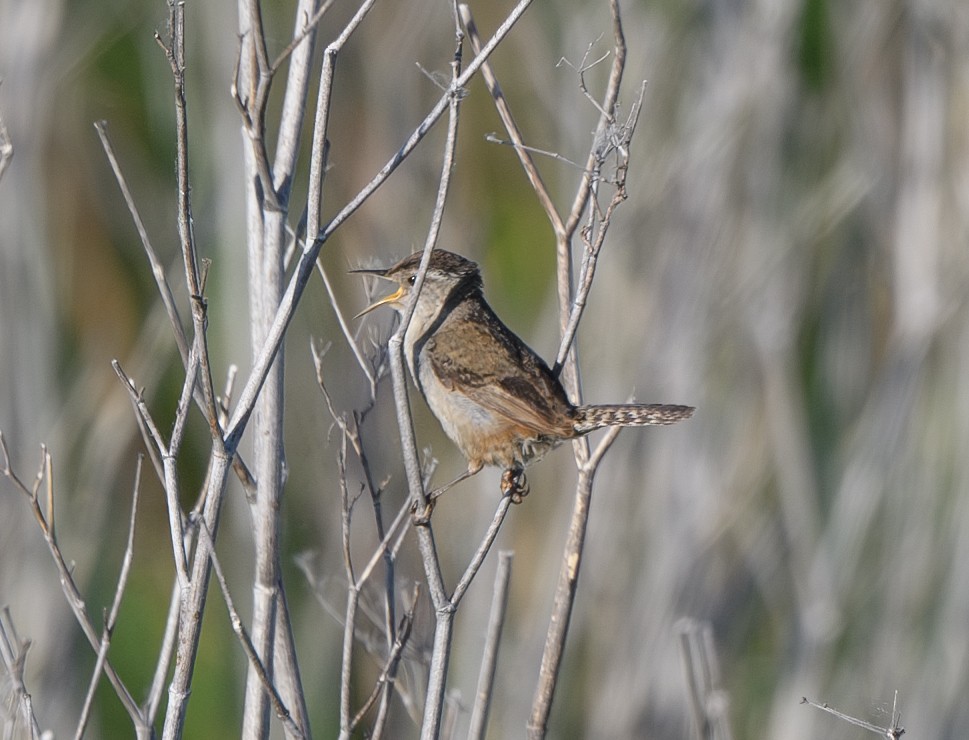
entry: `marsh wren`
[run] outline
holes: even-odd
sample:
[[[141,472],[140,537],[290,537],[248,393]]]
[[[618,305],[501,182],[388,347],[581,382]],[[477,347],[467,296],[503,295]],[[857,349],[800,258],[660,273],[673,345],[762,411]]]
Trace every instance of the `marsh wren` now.
[[[458,481],[477,473],[485,464],[503,468],[501,491],[517,502],[529,491],[523,467],[560,443],[608,426],[642,426],[671,424],[692,416],[694,407],[662,404],[572,405],[560,381],[547,364],[499,319],[483,297],[483,284],[477,264],[461,256],[444,250],[434,250],[403,344],[411,376],[443,429],[468,460],[468,470]],[[423,253],[417,252],[388,268],[353,270],[398,283],[398,289],[362,311],[358,317],[386,304],[402,314],[410,297]]]

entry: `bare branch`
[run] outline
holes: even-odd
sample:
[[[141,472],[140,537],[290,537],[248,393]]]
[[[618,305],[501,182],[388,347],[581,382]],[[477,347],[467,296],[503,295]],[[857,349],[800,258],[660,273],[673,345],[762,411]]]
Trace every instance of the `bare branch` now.
[[[564,651],[585,541],[595,468],[586,466],[590,458],[589,441],[584,438],[573,442],[573,451],[579,470],[569,529],[565,546],[537,685],[527,729],[529,739],[545,738],[552,701]],[[618,0],[610,0],[613,23],[613,61],[596,131],[583,176],[562,236],[557,240],[558,288],[561,332],[564,346],[571,347],[557,366],[564,370],[562,378],[571,398],[576,402],[581,401],[579,367],[572,340],[581,312],[574,307],[572,289],[573,269],[571,247],[575,231],[588,207],[596,181],[594,175],[601,169],[602,151],[599,143],[607,129],[612,125],[625,64],[626,51]],[[600,240],[595,252],[587,252],[584,282],[591,284],[596,256],[601,245]]]
[[[328,45],[324,52],[314,125],[310,163],[310,176],[307,200],[307,233],[316,239],[320,228],[323,201],[322,188],[328,151],[327,137],[334,71],[337,56],[351,36],[361,24],[374,5],[374,0],[365,0],[335,40]],[[318,253],[318,247],[312,257],[314,262]]]
[[[490,143],[506,146],[517,147],[527,152],[549,158],[564,163],[581,171],[582,165],[556,152],[542,149],[534,146],[524,145],[518,145],[511,141],[500,139],[496,133],[492,132],[485,135],[484,140]]]
[[[173,330],[176,344],[183,363],[187,366],[189,351],[188,343],[175,300],[164,269],[152,245],[146,228],[107,134],[107,123],[103,120],[94,124],[102,145],[133,221],[151,268],[154,279]]]
[[[150,447],[154,447],[161,459],[163,476],[162,481],[165,488],[173,553],[173,558],[179,583],[182,588],[186,588],[189,583],[187,556],[184,544],[183,514],[179,500],[179,488],[177,468],[175,458],[166,444],[147,407],[142,394],[123,370],[118,362],[114,359],[112,366],[125,387],[141,421],[148,432],[153,443]]]
[[[608,128],[614,124],[614,117],[625,66],[626,46],[618,4],[618,0],[610,0],[613,23],[613,61],[602,105],[595,104],[600,114],[594,137],[594,143],[589,155],[585,169],[585,175],[576,194],[570,214],[566,222],[566,234],[573,234],[585,211],[594,181],[591,174],[596,168],[596,161],[602,157],[595,143],[601,141]],[[564,312],[567,302],[560,306]],[[584,87],[584,81],[580,79],[580,87]]]
[[[101,648],[101,641],[87,611],[86,603],[76,583],[72,570],[66,562],[48,524],[48,518],[44,516],[38,500],[37,491],[43,480],[44,472],[50,469],[50,454],[44,449],[43,458],[33,489],[27,488],[13,470],[4,438],[0,432],[0,448],[4,461],[4,474],[26,497],[53,559],[58,572],[63,593],[84,635],[93,649],[98,653]],[[143,714],[119,675],[106,657],[104,663],[104,672],[133,723],[139,736],[149,729]]]
[[[595,46],[601,41],[602,35],[588,45],[579,64],[574,64],[564,57],[560,61],[558,66],[564,64],[572,68],[577,72],[579,79],[579,89],[586,98],[599,112],[603,116],[612,119],[612,113],[602,106],[589,91],[585,79],[585,73],[597,66],[608,58],[610,52],[605,52],[597,58],[590,62],[589,59]]]
[[[96,690],[111,641],[112,634],[117,621],[117,617],[133,559],[134,539],[143,456],[138,454],[132,494],[132,504],[127,541],[113,601],[109,612],[107,613],[96,662],[75,734],[75,739],[79,740],[83,737],[89,718]]]
[[[622,180],[600,221],[597,229],[591,229],[592,235],[588,230],[582,235],[586,246],[580,272],[579,283],[569,313],[569,317],[563,332],[558,353],[552,371],[556,374],[560,373],[564,365],[565,359],[572,347],[579,322],[583,314],[592,285],[598,258],[611,222],[612,216],[617,206],[627,199],[623,180]]]
[[[165,628],[159,653],[145,705],[145,713],[149,724],[153,726],[157,715],[168,674],[168,670],[175,649],[179,612],[179,599],[180,589],[176,578],[171,590]]]
[[[193,376],[197,368],[193,369],[190,357],[190,348],[174,297],[163,266],[151,243],[145,226],[107,134],[107,125],[105,121],[95,122],[95,127],[138,233],[147,257],[161,298],[173,330],[176,346],[187,373]],[[252,479],[245,461],[237,453],[233,461],[233,467],[244,488],[249,492],[252,488]],[[231,378],[235,372],[235,366],[231,366],[229,388],[223,398],[218,404],[218,415],[219,425],[224,428],[226,422],[231,392]],[[153,446],[148,444],[149,454],[161,480],[165,479],[161,463]],[[204,412],[206,411],[205,400],[200,388],[193,386],[193,396],[198,407]],[[139,426],[143,428],[143,421],[139,418]]]
[[[464,36],[457,30],[456,50],[452,68],[452,82],[449,92],[449,124],[436,203],[411,299],[402,314],[399,326],[390,340],[389,347],[394,394],[410,496],[416,511],[423,519],[417,528],[418,542],[435,612],[435,629],[422,727],[422,739],[437,738],[440,731],[456,601],[460,599],[477,570],[495,535],[504,515],[497,515],[493,526],[468,569],[453,599],[447,598],[429,517],[423,513],[429,511],[428,499],[423,487],[404,375],[403,340],[415,309],[439,230],[453,167],[462,90],[461,55]],[[508,504],[502,501],[505,511]]]
[[[523,136],[514,119],[509,106],[490,64],[485,61],[481,68],[483,78],[494,101],[496,108],[534,191],[548,218],[556,235],[564,234],[565,226],[553,202],[545,184],[531,156],[532,149],[525,145]],[[462,21],[465,25],[474,53],[480,53],[480,38],[469,6],[463,3],[458,6]]]
[[[514,553],[510,551],[503,551],[499,553],[493,593],[492,603],[486,635],[474,706],[472,711],[468,736],[469,740],[485,740],[488,716],[491,704],[491,696],[497,664],[497,657],[506,611],[511,568]]]
[[[285,726],[288,736],[305,739],[306,735],[293,719],[292,715],[280,696],[267,671],[256,652],[241,619],[236,610],[210,536],[204,522],[199,523],[200,541],[207,541],[210,554],[210,559],[226,605],[232,627],[237,636],[250,664],[256,671],[266,692],[269,696],[277,716]]]
[[[403,651],[410,637],[419,596],[419,584],[415,584],[410,609],[406,611],[396,631],[396,638],[383,670],[377,680],[371,694],[351,721],[349,725],[351,731],[356,728],[381,694],[386,692],[384,687],[391,688],[392,686]],[[378,733],[374,731],[373,736],[378,737]]]
[[[905,733],[905,729],[899,725],[900,719],[900,714],[897,710],[897,690],[896,692],[893,707],[891,724],[887,727],[881,727],[839,711],[826,703],[818,703],[803,697],[800,702],[821,710],[833,715],[852,725],[860,727],[890,740],[897,740]]]
[[[350,701],[353,649],[357,607],[359,602],[359,589],[354,577],[350,544],[350,530],[352,509],[355,498],[351,498],[347,485],[346,464],[347,434],[341,435],[341,444],[338,456],[338,462],[341,496],[341,531],[345,574],[348,585],[344,623],[343,648],[341,663],[340,692],[340,738],[349,738],[351,730]]]
[[[42,738],[43,734],[33,711],[31,696],[24,681],[24,674],[27,654],[31,645],[30,641],[21,641],[18,635],[8,608],[4,606],[0,611],[0,660],[4,669],[5,687],[8,685],[12,700],[9,705],[17,704],[24,724],[32,738]],[[12,730],[16,726],[11,721]],[[6,705],[2,708],[6,712]]]
[[[618,437],[623,428],[617,426],[609,428],[589,457],[585,465],[585,469],[590,472],[596,470],[601,462],[603,457]]]
[[[193,328],[198,346],[198,356],[200,381],[206,415],[213,440],[221,441],[222,435],[218,425],[218,420],[206,341],[206,309],[198,256],[194,235],[189,176],[188,141],[188,124],[185,79],[185,61],[184,40],[185,34],[184,3],[180,0],[169,0],[170,8],[171,44],[165,48],[174,80],[176,123],[176,169],[178,209],[177,222],[185,276],[192,307]]]
[[[322,18],[333,4],[334,0],[324,0],[313,14],[296,33],[292,41],[280,53],[270,67],[270,71],[274,76],[277,71],[293,53],[296,48],[317,29]],[[297,12],[297,17],[301,14]]]
[[[498,533],[513,499],[512,495],[505,495],[500,500],[492,521],[482,541],[479,545],[463,575],[455,589],[450,600],[451,605],[456,609],[480,568]]]
[[[247,16],[240,20],[246,34],[241,52],[249,58],[242,81],[250,90],[250,110],[243,118],[248,135],[247,178],[249,281],[252,355],[261,347],[283,294],[289,200],[303,131],[318,21],[326,7],[318,9],[319,0],[299,0],[292,42],[279,60],[270,65],[262,19],[262,2],[247,0]],[[284,401],[282,348],[263,385],[253,436],[256,441],[254,460],[257,483],[254,502],[255,568],[251,637],[254,649],[296,714],[296,722],[308,733],[308,716],[289,622],[280,558],[280,512],[283,489],[282,470],[285,464],[282,429]],[[257,672],[251,669],[247,680],[243,734],[260,737],[268,732],[268,703]],[[266,124],[268,100],[279,65],[288,57],[290,61],[282,103],[273,162],[269,161]]]
[[[625,63],[626,49],[619,9],[618,0],[610,0],[613,22],[614,50],[613,62],[602,105],[597,107],[602,111],[596,129],[584,173],[571,208],[562,237],[557,240],[558,286],[561,332],[565,336],[572,300],[572,261],[570,249],[573,236],[586,210],[595,181],[593,175],[601,158],[598,143],[614,120],[611,112],[615,109],[622,80]],[[566,385],[573,398],[577,398],[578,382],[578,369],[574,353],[570,355],[573,359],[566,368]]]
[[[343,312],[336,299],[329,277],[320,261],[316,260],[317,269],[323,281],[328,298],[336,316],[340,328],[359,366],[366,377],[370,387],[371,399],[376,396],[378,376],[372,370],[357,342]]]

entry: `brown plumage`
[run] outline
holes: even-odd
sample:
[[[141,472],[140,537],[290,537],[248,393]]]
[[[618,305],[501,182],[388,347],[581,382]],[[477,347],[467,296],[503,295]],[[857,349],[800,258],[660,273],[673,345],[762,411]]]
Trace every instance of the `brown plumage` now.
[[[559,443],[606,426],[639,426],[671,424],[690,417],[695,409],[687,406],[656,404],[587,405],[575,407],[545,362],[499,319],[484,299],[481,275],[475,263],[451,252],[434,250],[411,322],[404,337],[405,356],[413,379],[445,431],[468,459],[468,475],[477,472],[484,464],[503,467],[502,489],[518,498],[528,492],[522,468]],[[385,270],[355,270],[396,282],[399,290],[367,307],[360,315],[385,304],[401,312],[406,306],[422,255],[419,251]]]

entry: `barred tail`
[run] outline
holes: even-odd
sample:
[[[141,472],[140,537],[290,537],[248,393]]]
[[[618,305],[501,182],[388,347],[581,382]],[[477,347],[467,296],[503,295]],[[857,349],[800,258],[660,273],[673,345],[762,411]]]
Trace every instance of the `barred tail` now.
[[[668,425],[691,417],[695,409],[690,406],[658,404],[624,404],[622,405],[599,405],[581,406],[576,409],[574,427],[576,434],[581,435],[603,427],[614,426],[633,426]]]

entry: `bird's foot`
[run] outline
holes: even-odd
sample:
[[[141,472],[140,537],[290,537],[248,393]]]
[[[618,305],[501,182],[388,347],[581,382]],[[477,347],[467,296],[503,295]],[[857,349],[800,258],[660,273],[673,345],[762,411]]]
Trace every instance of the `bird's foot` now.
[[[412,523],[415,527],[428,525],[434,508],[435,499],[428,496],[426,502],[423,506],[417,502],[412,503],[410,511]]]
[[[501,480],[501,490],[503,496],[510,496],[512,503],[518,504],[522,503],[524,497],[528,495],[530,489],[523,469],[519,468],[509,468],[503,472]]]

